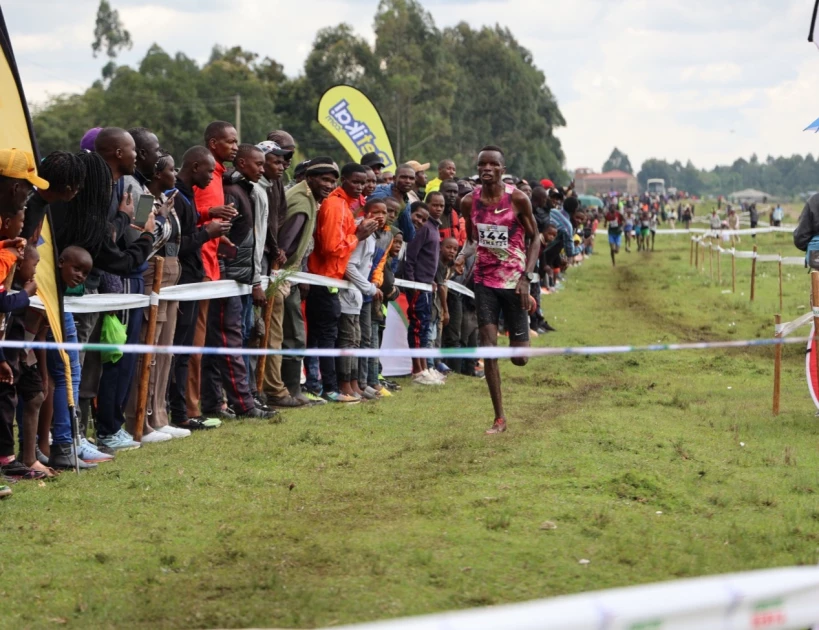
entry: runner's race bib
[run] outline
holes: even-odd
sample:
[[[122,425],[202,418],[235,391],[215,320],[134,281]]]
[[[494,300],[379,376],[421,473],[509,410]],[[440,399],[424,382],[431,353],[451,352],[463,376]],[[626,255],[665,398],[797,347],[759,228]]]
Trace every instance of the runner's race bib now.
[[[613,220],[609,222],[609,227],[614,228],[616,228],[615,229],[619,227],[619,223],[617,220]]]
[[[495,249],[501,249],[506,250],[509,246],[509,231],[508,226],[500,226],[494,225],[477,223],[479,245],[483,247]]]

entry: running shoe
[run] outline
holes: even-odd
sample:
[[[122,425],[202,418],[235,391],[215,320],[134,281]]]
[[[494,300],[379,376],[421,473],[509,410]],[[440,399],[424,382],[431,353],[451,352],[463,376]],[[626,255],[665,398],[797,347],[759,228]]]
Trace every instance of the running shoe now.
[[[0,484],[0,499],[4,499],[12,495],[13,494],[12,490],[8,485]]]
[[[442,384],[446,382],[446,376],[434,368],[431,368],[428,370],[432,378],[439,380]]]
[[[308,391],[305,391],[300,394],[307,400],[309,404],[313,406],[326,405],[328,401],[320,396]]]
[[[80,444],[79,455],[80,459],[86,462],[95,463],[105,462],[114,460],[114,456],[100,452],[99,450],[84,437],[82,437]]]
[[[377,393],[373,388],[368,386],[363,391],[363,398],[367,400],[377,400],[379,397]]]
[[[436,377],[428,369],[413,375],[413,383],[426,386],[440,386],[444,385],[444,381],[440,378]]]
[[[490,429],[485,432],[486,435],[491,435],[503,433],[507,430],[507,425],[505,419],[499,418],[501,419],[496,419],[493,425]]]
[[[0,465],[0,474],[9,479],[14,480],[40,480],[47,477],[46,473],[32,469],[27,466],[20,460],[15,459],[6,464]]]
[[[257,407],[252,408],[245,413],[241,413],[236,416],[236,419],[273,419],[279,415],[278,411],[271,409],[264,409]]]
[[[337,403],[356,404],[361,402],[360,399],[354,396],[349,396],[345,394],[338,392],[331,392],[324,394],[323,398],[329,402]]]
[[[119,451],[132,450],[140,448],[141,444],[133,440],[132,436],[123,429],[120,429],[116,434],[109,436],[98,436],[97,442],[115,451]]]
[[[166,442],[170,441],[174,438],[170,434],[157,431],[152,431],[152,432],[143,434],[141,442],[144,444],[152,444]]]
[[[385,387],[391,391],[401,391],[401,386],[396,382],[385,378],[379,374],[379,383],[384,387]]]
[[[187,437],[191,435],[191,431],[187,429],[178,428],[170,425],[167,425],[158,429],[157,428],[157,432],[164,433],[169,435],[173,438],[183,438]]]
[[[209,429],[215,427],[206,426],[203,421],[205,420],[203,416],[198,418],[191,418],[187,419],[183,422],[174,422],[172,426],[177,429],[182,430],[186,430],[190,432]]]

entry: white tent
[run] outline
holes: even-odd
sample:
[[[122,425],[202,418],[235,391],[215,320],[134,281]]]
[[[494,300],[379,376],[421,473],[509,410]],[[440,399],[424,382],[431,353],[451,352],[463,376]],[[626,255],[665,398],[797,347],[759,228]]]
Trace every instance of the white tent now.
[[[773,199],[774,196],[759,190],[749,188],[731,193],[727,197],[732,200],[740,202],[751,202],[764,203]]]

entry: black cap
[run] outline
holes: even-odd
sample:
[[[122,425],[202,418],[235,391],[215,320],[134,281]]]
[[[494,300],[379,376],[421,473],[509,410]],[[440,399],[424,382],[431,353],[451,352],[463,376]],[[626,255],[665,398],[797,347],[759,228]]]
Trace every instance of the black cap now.
[[[359,162],[363,166],[371,167],[376,166],[385,167],[384,163],[380,156],[374,152],[364,154]]]
[[[310,160],[305,160],[296,165],[294,172],[294,177],[298,177],[304,174],[308,165],[310,162]]]

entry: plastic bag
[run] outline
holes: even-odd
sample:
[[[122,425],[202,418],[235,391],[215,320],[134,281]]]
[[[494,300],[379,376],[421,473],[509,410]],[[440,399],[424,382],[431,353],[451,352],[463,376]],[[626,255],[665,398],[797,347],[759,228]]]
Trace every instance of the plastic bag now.
[[[126,328],[120,321],[117,316],[110,314],[104,315],[101,327],[100,340],[101,344],[109,344],[120,345],[125,344],[127,337],[127,332]],[[101,352],[101,360],[103,364],[109,362],[114,363],[120,360],[123,354],[120,350],[107,350]]]

